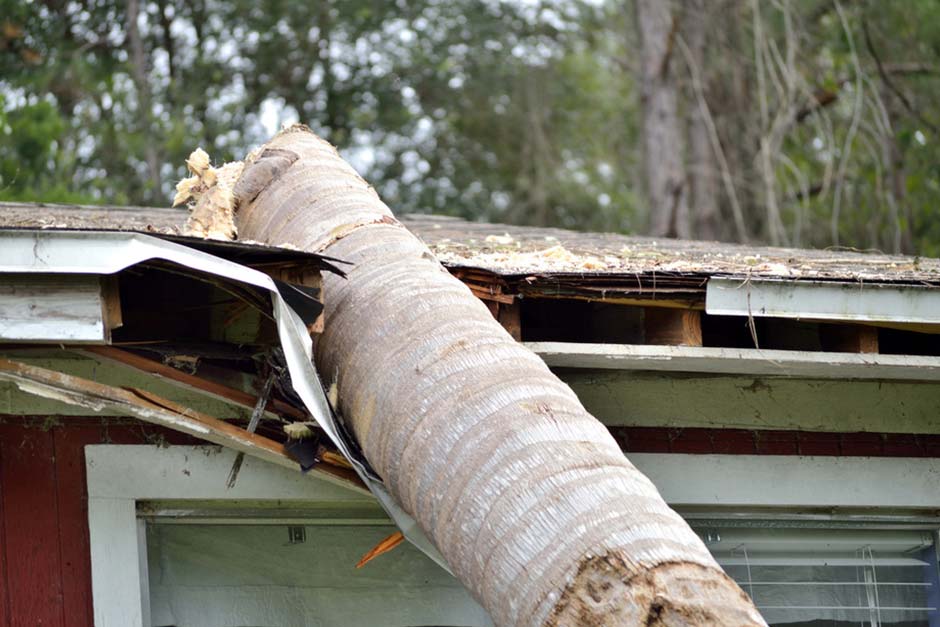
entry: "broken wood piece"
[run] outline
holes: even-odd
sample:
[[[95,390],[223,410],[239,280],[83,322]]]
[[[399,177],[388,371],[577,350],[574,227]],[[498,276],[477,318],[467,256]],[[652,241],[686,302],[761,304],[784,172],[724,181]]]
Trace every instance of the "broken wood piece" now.
[[[226,432],[252,439],[258,438],[262,441],[270,442],[275,446],[278,453],[293,462],[292,468],[296,469],[299,462],[296,458],[292,456],[285,445],[263,437],[247,433],[238,427],[188,408],[177,403],[140,389],[134,388],[134,392],[161,406],[176,412],[202,420],[207,419],[214,422],[211,424],[222,423]],[[363,490],[368,491],[368,489],[356,472],[342,467],[317,464],[312,468],[319,473],[329,475],[355,485]],[[224,445],[239,451],[239,448],[222,443]],[[252,454],[247,449],[245,453]]]
[[[323,462],[335,466],[352,470],[353,466],[345,456],[337,452],[327,450],[323,452],[321,457]]]
[[[296,471],[297,463],[285,450],[283,444],[255,434],[250,434],[233,425],[138,388],[122,389],[55,371],[0,358],[0,380],[11,381],[24,392],[97,411],[115,409],[146,422],[175,430],[214,444],[220,445]],[[369,493],[366,487],[352,471],[319,464],[314,470],[320,476],[361,493]]]
[[[362,567],[370,561],[383,554],[392,550],[402,543],[405,537],[399,530],[385,538],[363,556],[356,565],[357,569]]]
[[[834,352],[857,353],[875,354],[879,353],[879,342],[878,329],[872,326],[851,324],[836,324],[820,323],[819,328],[819,339],[823,350]]]
[[[488,286],[483,286],[472,283],[464,283],[476,297],[485,301],[490,301],[507,304],[511,304],[516,299],[512,294],[502,294],[492,287]]]
[[[156,375],[194,390],[200,391],[211,396],[250,408],[254,407],[256,399],[249,393],[186,373],[160,362],[114,347],[90,347],[82,347],[82,352],[90,353],[98,357],[114,361],[141,371]],[[304,411],[277,399],[271,399],[270,404],[272,412],[300,420],[306,420],[308,416]]]
[[[254,434],[260,421],[262,415],[266,406],[277,374],[272,370],[267,378],[256,403],[246,430],[250,434]],[[227,488],[233,488],[244,459],[244,452],[239,452],[236,456],[227,481]]]
[[[697,310],[653,307],[646,307],[644,311],[645,339],[647,344],[685,346],[702,346],[701,312]]]

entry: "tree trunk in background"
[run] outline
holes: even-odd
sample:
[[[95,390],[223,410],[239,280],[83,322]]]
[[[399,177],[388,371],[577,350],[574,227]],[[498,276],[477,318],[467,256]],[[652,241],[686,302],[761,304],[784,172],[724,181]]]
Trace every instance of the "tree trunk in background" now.
[[[689,98],[688,145],[688,175],[694,238],[712,240],[720,238],[720,218],[717,199],[718,189],[717,185],[719,174],[702,106],[708,103],[698,103],[695,93],[691,93]],[[683,31],[692,60],[697,63],[704,89],[707,84],[706,64],[705,60],[708,14],[705,0],[688,0],[683,23]]]
[[[239,237],[275,245],[286,244],[352,261],[348,277],[324,276],[325,330],[318,340],[315,357],[320,372],[338,377],[339,409],[369,461],[400,505],[413,515],[453,569],[499,625],[765,625],[749,599],[719,567],[696,534],[664,502],[651,482],[630,464],[604,426],[585,411],[575,394],[494,320],[486,306],[438,263],[429,250],[397,221],[368,184],[328,144],[301,126],[278,134],[246,168],[235,188]]]
[[[145,136],[153,132],[152,104],[148,71],[148,65],[138,25],[139,11],[140,7],[139,0],[128,0],[127,7],[127,39],[133,80],[137,94],[138,121]],[[149,185],[145,196],[153,200],[160,191],[160,178],[159,162],[155,144],[151,141],[147,141],[144,147]]]
[[[655,236],[690,237],[692,224],[690,219],[683,160],[683,135],[677,107],[677,90],[673,67],[682,62],[677,46],[679,18],[672,3],[666,0],[635,0],[636,20],[640,43],[640,80],[643,115],[642,133],[644,154],[643,158],[647,181],[647,192],[650,221],[650,233]]]
[[[726,216],[733,215],[734,202],[731,197],[732,192],[741,211],[745,229],[731,228],[731,221],[724,220],[718,238],[727,241],[748,242],[750,234],[761,232],[763,211],[758,208],[754,195],[761,184],[755,169],[760,133],[759,116],[755,113],[753,76],[740,58],[752,38],[747,33],[751,16],[748,4],[739,0],[718,0],[705,3],[707,7],[720,21],[720,27],[712,28],[708,33],[709,65],[702,70],[709,75],[712,88],[709,94],[709,101],[720,144],[723,148],[728,168],[727,174],[733,188],[723,185],[718,201],[720,214]]]
[[[911,254],[915,253],[912,232],[912,218],[909,201],[907,197],[907,177],[902,150],[894,129],[899,128],[900,117],[898,112],[899,104],[896,97],[882,86],[882,96],[888,120],[888,128],[881,138],[883,158],[888,177],[886,199],[894,229],[893,247],[892,251],[896,254]]]

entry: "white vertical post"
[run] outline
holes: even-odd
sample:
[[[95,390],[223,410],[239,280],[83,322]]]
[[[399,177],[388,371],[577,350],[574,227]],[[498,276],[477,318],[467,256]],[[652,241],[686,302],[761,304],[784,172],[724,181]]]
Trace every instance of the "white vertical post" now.
[[[140,576],[140,588],[142,607],[142,622],[144,627],[152,627],[150,600],[149,567],[147,541],[147,522],[141,519],[137,519],[138,560],[138,564]]]
[[[111,498],[89,497],[88,508],[94,616],[95,627],[144,627],[143,616],[141,569],[135,500],[128,498]]]

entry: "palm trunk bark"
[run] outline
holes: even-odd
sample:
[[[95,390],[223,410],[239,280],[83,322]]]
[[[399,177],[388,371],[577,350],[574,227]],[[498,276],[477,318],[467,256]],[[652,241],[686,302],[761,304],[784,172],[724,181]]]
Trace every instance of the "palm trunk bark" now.
[[[461,580],[501,625],[765,625],[749,599],[718,566],[696,534],[664,502],[651,482],[630,464],[604,426],[586,412],[571,389],[554,376],[538,357],[511,338],[476,297],[437,262],[429,250],[397,221],[379,197],[328,144],[301,126],[281,132],[248,163],[235,187],[236,219],[240,238],[322,252],[354,263],[347,279],[324,276],[326,326],[315,350],[318,370],[337,377],[339,410],[365,455],[400,505],[416,519]]]

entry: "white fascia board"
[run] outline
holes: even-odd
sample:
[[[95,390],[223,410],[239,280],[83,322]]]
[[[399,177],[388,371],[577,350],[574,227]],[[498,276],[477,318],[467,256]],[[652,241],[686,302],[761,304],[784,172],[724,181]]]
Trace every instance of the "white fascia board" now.
[[[101,277],[92,275],[60,275],[0,274],[0,340],[11,341],[83,343],[104,344],[109,341],[110,333],[105,321],[105,299],[101,283]]]
[[[725,315],[861,322],[882,322],[924,324],[940,324],[940,289],[923,286],[898,285],[892,284],[773,280],[766,279],[714,277],[709,279],[706,288],[706,313],[712,315]]]
[[[631,453],[628,459],[656,485],[666,502],[673,506],[688,506],[800,508],[923,509],[940,509],[940,460],[925,458],[899,458],[729,455],[657,454]]]
[[[525,345],[538,354],[549,367],[635,371],[674,372],[846,380],[940,381],[940,357],[852,353],[675,346],[549,342],[530,342]]]
[[[322,479],[309,476],[254,458],[245,458],[237,484],[227,488],[227,479],[236,455],[235,451],[209,446],[175,445],[171,446],[94,444],[85,446],[85,456],[88,496],[95,498],[150,500],[192,500],[197,501],[226,500],[330,502],[356,504],[375,504],[371,497],[349,490]]]

